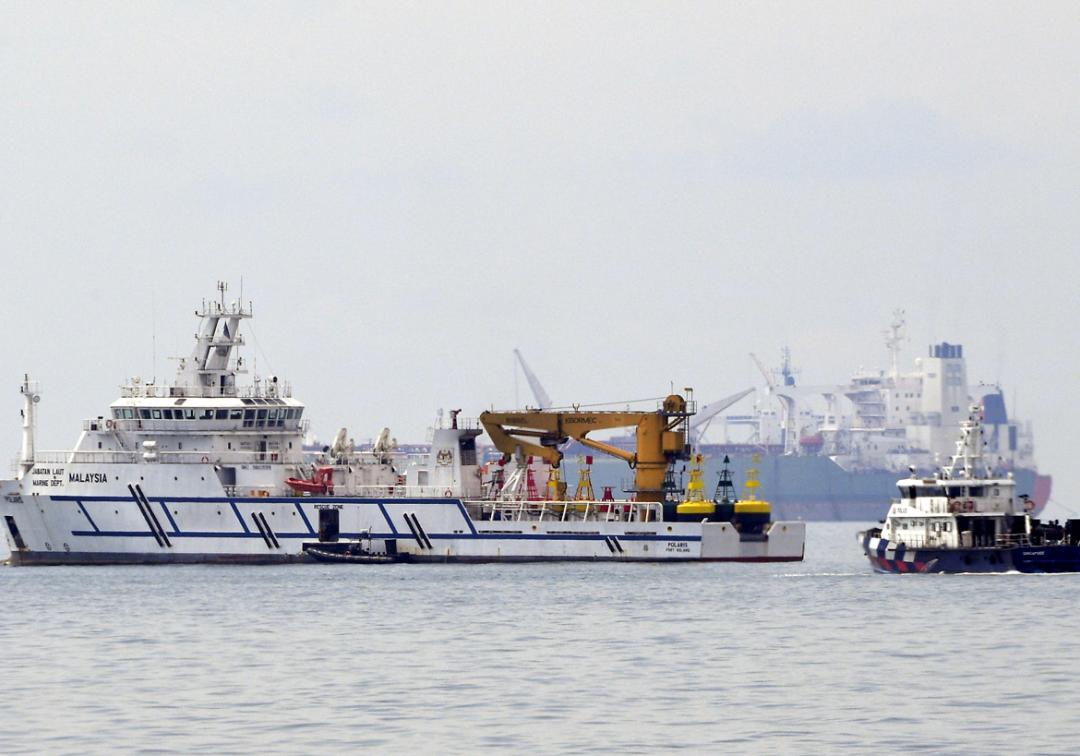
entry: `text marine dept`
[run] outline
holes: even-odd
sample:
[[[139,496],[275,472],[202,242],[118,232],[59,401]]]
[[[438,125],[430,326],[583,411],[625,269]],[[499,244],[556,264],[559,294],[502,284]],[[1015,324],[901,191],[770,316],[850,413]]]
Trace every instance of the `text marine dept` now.
[[[290,386],[274,377],[237,384],[243,374],[241,323],[252,316],[250,306],[226,301],[224,284],[219,299],[201,304],[195,349],[180,365],[171,386],[131,380],[105,416],[86,420],[74,450],[45,451],[35,448],[35,416],[41,395],[29,378],[23,380],[23,443],[16,478],[0,482],[0,520],[15,565],[205,562],[263,563],[308,560],[307,548],[343,542],[363,543],[365,554],[407,561],[671,560],[788,561],[803,559],[804,524],[762,521],[752,527],[695,507],[693,516],[683,514],[664,487],[665,472],[686,454],[685,425],[693,410],[681,397],[672,396],[652,413],[577,413],[571,418],[556,412],[485,413],[484,424],[505,458],[519,463],[485,473],[476,453],[480,424],[457,419],[435,430],[428,454],[401,454],[385,429],[370,451],[358,452],[342,430],[334,444],[312,462],[304,458],[304,405],[293,398]],[[624,501],[583,496],[535,499],[518,484],[526,470],[522,455],[537,453],[557,466],[558,441],[571,437],[635,463],[636,496]],[[588,431],[620,425],[637,425],[639,448],[634,454],[585,437]]]

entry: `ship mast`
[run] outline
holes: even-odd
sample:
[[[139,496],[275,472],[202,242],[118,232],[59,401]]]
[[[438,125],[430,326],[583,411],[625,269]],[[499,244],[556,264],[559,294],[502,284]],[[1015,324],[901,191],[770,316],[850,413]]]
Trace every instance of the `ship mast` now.
[[[177,376],[176,385],[194,389],[195,396],[236,396],[236,375],[243,372],[241,360],[237,358],[234,365],[229,364],[233,356],[245,342],[240,333],[240,322],[252,316],[250,308],[245,309],[239,300],[226,305],[225,294],[228,288],[226,282],[218,282],[219,301],[203,301],[201,308],[194,313],[202,320],[200,329],[196,336],[196,344],[189,358],[182,362]]]
[[[960,424],[961,431],[960,436],[956,443],[956,451],[950,458],[949,464],[942,467],[942,471],[947,479],[961,478],[966,479],[976,478],[979,474],[977,466],[983,459],[982,407],[978,404],[972,404],[970,408],[969,417]]]
[[[886,339],[886,345],[890,354],[891,364],[891,376],[894,380],[898,378],[899,374],[899,356],[901,345],[904,339],[903,329],[906,324],[905,315],[905,310],[897,308],[893,313],[893,320],[885,333]]]
[[[22,411],[23,427],[23,438],[20,459],[21,477],[33,468],[35,456],[36,405],[40,400],[38,383],[30,381],[28,374],[24,374],[24,381],[19,390],[24,399],[24,407]]]

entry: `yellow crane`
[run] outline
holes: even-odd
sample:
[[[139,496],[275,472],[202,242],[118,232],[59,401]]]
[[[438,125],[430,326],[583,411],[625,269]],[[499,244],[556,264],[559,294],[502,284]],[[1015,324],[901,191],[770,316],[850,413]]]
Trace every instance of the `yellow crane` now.
[[[557,469],[564,455],[557,448],[571,438],[590,448],[624,460],[635,470],[635,490],[639,501],[665,501],[664,481],[666,472],[673,461],[690,457],[687,442],[688,420],[694,413],[693,405],[677,393],[664,398],[660,409],[653,411],[582,411],[578,408],[568,411],[542,410],[508,411],[488,411],[480,414],[480,420],[493,443],[507,461],[520,450],[522,454],[541,458]],[[630,451],[586,437],[590,432],[621,427],[636,427],[636,450]]]

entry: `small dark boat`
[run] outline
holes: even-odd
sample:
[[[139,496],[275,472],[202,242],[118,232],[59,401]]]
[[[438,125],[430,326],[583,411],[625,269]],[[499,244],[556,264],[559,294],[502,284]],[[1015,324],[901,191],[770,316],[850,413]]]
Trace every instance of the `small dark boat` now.
[[[303,552],[316,561],[327,562],[361,564],[383,564],[405,562],[404,555],[385,553],[375,553],[359,542],[343,542],[323,543],[306,543],[302,545]]]

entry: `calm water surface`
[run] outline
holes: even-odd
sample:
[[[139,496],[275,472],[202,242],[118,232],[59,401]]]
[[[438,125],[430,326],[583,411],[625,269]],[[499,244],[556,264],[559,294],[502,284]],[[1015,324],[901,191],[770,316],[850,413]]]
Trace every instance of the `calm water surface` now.
[[[1080,636],[1075,602],[1080,576],[878,576],[863,561],[851,523],[811,523],[806,562],[782,565],[560,565],[27,568],[0,569],[3,701],[0,749],[6,753],[124,750],[243,752],[335,751],[361,748],[467,752],[482,748],[521,751],[654,751],[665,748],[784,752],[828,751],[1075,752],[1080,748]]]

